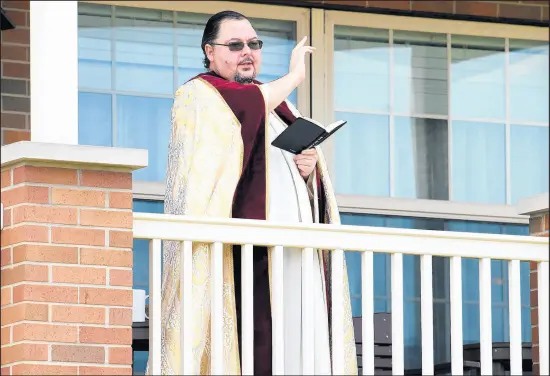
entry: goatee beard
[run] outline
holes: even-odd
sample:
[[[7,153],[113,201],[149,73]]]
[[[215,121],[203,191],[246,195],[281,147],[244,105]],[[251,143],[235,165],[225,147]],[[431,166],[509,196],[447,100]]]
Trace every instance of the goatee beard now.
[[[238,73],[240,72],[236,72],[234,75],[234,81],[238,83],[245,84],[252,84],[255,78],[255,72],[250,76],[243,76]]]

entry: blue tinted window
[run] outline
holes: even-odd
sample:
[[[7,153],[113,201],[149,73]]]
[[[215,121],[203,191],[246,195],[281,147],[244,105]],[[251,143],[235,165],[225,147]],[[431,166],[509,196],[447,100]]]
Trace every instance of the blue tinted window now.
[[[381,115],[370,115],[345,112],[337,112],[336,119],[348,120],[348,124],[338,131],[334,136],[336,145],[335,156],[336,174],[335,179],[336,191],[341,194],[381,196],[388,196],[390,192],[389,145],[389,117]]]
[[[452,35],[451,40],[452,45],[451,54],[451,75],[452,79],[451,88],[451,113],[454,118],[466,119],[505,119],[506,112],[505,87],[505,70],[506,60],[504,39],[474,37],[470,36]]]
[[[172,99],[151,98],[134,96],[118,95],[116,99],[117,106],[116,145],[122,147],[147,149],[149,152],[148,167],[135,171],[133,179],[151,181],[165,181],[168,145],[170,132]]]
[[[112,96],[109,94],[103,94],[80,92],[78,97],[79,105],[79,130],[78,134],[79,140],[79,144],[85,145],[102,146],[113,146],[112,139]]]
[[[548,126],[538,126],[516,125],[512,124],[510,130],[511,195],[511,204],[517,204],[519,199],[529,197],[544,192],[548,192],[549,188],[549,130]]]
[[[390,106],[389,89],[390,52],[389,43],[389,34],[388,30],[371,29],[336,25],[334,29],[335,38],[334,43],[334,102],[336,111],[371,111],[384,112],[389,111]]]
[[[112,41],[111,16],[111,7],[93,4],[79,3],[78,30],[78,79],[80,88],[107,90],[112,89]]]
[[[549,45],[548,41],[537,41],[519,40],[511,39],[509,43],[510,54],[509,59],[510,107],[510,116],[513,122],[533,122],[548,123],[549,119],[549,73],[548,69],[549,63]]]
[[[452,121],[452,157],[451,161],[452,181],[452,201],[502,204],[506,203],[506,176],[505,125],[494,123],[480,123],[461,121]]]
[[[174,91],[174,53],[173,12],[125,7],[115,7],[115,62],[116,76],[115,89],[125,92],[163,94],[171,96]]]

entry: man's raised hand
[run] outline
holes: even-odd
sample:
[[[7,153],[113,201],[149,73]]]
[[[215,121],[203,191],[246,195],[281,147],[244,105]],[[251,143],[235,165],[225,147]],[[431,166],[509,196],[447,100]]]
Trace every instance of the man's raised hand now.
[[[292,52],[290,62],[289,69],[289,73],[294,74],[298,82],[302,82],[305,78],[306,74],[305,59],[305,55],[308,53],[312,53],[315,49],[314,47],[305,45],[307,39],[306,35],[295,47]]]

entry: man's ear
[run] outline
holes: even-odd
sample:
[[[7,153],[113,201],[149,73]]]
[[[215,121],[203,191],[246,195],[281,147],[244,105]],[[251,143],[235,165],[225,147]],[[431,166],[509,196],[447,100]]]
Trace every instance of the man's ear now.
[[[205,51],[207,58],[211,61],[209,62],[213,62],[214,58],[213,56],[214,52],[212,51],[214,51],[212,46],[208,44],[206,44],[205,47]]]

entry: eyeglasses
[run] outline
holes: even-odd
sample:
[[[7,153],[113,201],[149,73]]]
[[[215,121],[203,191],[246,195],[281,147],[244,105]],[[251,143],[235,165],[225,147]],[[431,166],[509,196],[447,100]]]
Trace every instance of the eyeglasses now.
[[[224,46],[228,47],[230,51],[240,51],[244,48],[245,42],[231,42],[227,44],[224,44],[212,43],[213,45]],[[263,41],[259,40],[254,40],[246,43],[251,50],[257,50],[261,49],[263,45]]]

